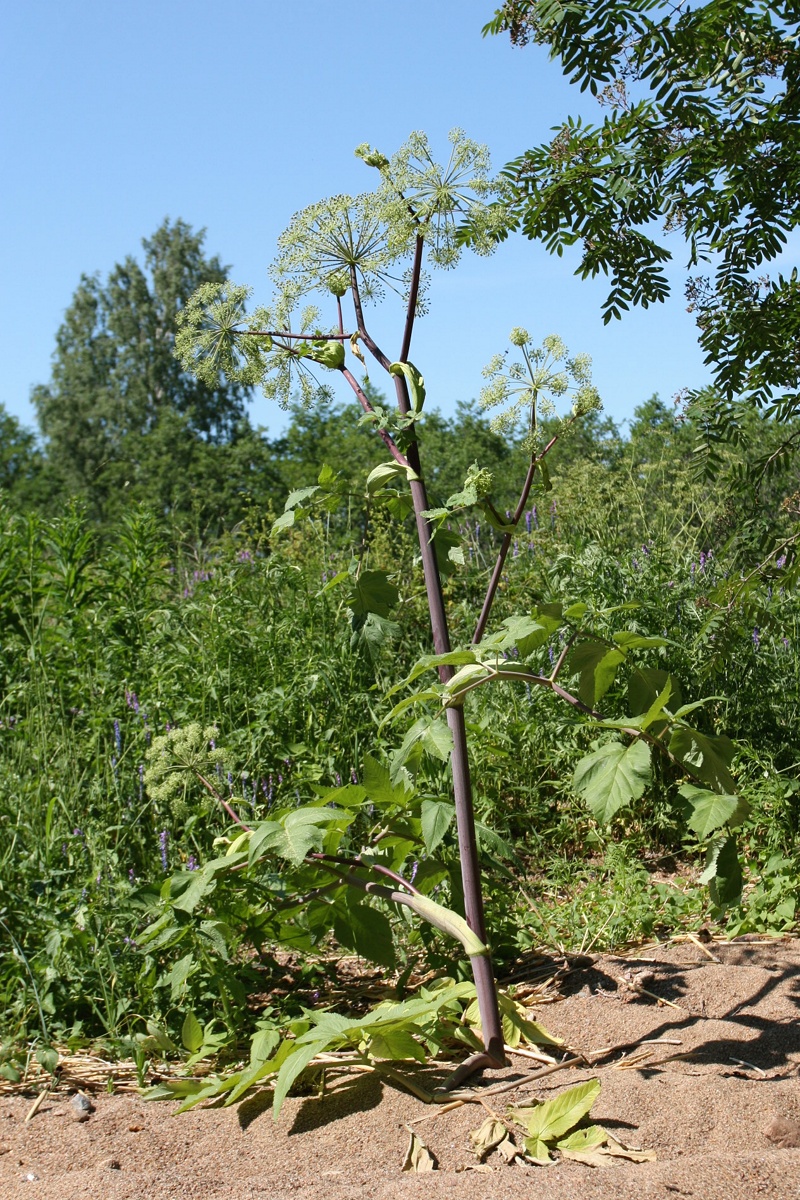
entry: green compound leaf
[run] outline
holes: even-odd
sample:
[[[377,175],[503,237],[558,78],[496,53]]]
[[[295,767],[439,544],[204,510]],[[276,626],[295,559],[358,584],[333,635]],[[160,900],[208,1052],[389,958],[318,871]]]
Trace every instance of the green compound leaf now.
[[[203,1046],[203,1031],[199,1022],[193,1012],[189,1011],[186,1015],[183,1022],[181,1032],[181,1040],[185,1048],[191,1053],[195,1053]]]
[[[390,969],[395,967],[396,961],[391,926],[387,917],[376,909],[367,904],[349,903],[345,912],[334,921],[334,933],[338,942],[363,958]]]
[[[733,828],[739,825],[746,817],[749,807],[741,797],[725,795],[699,788],[687,783],[678,788],[680,794],[689,801],[693,811],[687,823],[690,829],[700,837],[704,839],[717,829],[726,824]]]
[[[276,1122],[284,1101],[292,1085],[305,1069],[316,1055],[327,1048],[329,1039],[325,1038],[297,1045],[297,1049],[287,1058],[281,1067],[276,1080],[273,1101],[273,1117]]]
[[[372,612],[380,617],[387,617],[399,599],[398,589],[390,583],[385,572],[372,570],[367,570],[362,572],[354,583],[349,602],[355,616],[361,616]]]
[[[543,1143],[555,1141],[570,1132],[590,1111],[600,1091],[600,1080],[595,1078],[569,1089],[554,1099],[537,1105],[531,1108],[525,1107],[510,1110],[512,1117],[527,1128],[530,1138],[525,1142]]]
[[[573,786],[578,794],[585,800],[596,819],[605,823],[609,822],[620,808],[641,797],[651,777],[650,750],[644,742],[638,740],[626,747],[618,742],[608,743],[578,763],[573,778]]]
[[[670,739],[669,750],[688,770],[719,793],[730,795],[736,792],[736,786],[728,768],[735,752],[735,747],[727,735],[715,736],[705,735],[684,725],[674,730]]]
[[[594,708],[613,683],[617,668],[625,659],[625,654],[621,649],[610,648],[607,644],[594,641],[589,641],[576,645],[569,657],[569,667],[572,673],[579,675],[579,697],[589,708]]]
[[[743,884],[742,868],[739,860],[736,842],[734,836],[716,838],[708,847],[706,868],[700,878],[700,882],[708,883],[710,896],[714,904],[721,909],[737,903],[741,895]]]
[[[422,833],[427,853],[432,854],[441,842],[453,821],[455,814],[455,807],[450,801],[430,799],[422,801],[421,810],[421,819]]]

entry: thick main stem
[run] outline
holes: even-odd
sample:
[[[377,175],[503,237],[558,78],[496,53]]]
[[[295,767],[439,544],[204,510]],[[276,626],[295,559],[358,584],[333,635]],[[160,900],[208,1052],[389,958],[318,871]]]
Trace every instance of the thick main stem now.
[[[464,714],[462,708],[450,708],[446,714],[453,738],[451,765],[466,921],[481,942],[486,943],[485,924]],[[421,471],[418,443],[412,439],[405,453],[415,478],[408,480],[414,509],[435,653],[448,653],[451,647],[443,593],[431,528],[424,514],[429,506]],[[504,1040],[492,965],[489,955],[470,958],[477,994],[485,1052],[471,1056],[448,1081],[448,1086],[456,1086],[472,1073],[485,1067],[505,1066]],[[414,265],[400,361],[408,361],[422,258],[423,242],[419,237],[415,250]],[[388,373],[392,363],[366,329],[355,270],[351,268],[351,288],[359,334],[372,355]],[[394,380],[398,406],[404,417],[412,413],[406,378],[402,375],[395,375]],[[453,676],[453,668],[444,666],[438,670],[443,683]]]

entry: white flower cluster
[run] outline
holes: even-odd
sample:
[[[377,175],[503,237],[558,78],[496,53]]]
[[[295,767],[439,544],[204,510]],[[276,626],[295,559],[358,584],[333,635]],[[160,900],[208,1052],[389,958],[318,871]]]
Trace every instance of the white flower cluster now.
[[[599,394],[591,382],[591,357],[585,354],[568,357],[568,351],[561,338],[555,335],[547,336],[540,347],[533,347],[530,335],[524,328],[516,327],[511,332],[509,339],[512,345],[522,352],[522,361],[508,361],[508,352],[496,354],[482,371],[488,381],[481,391],[479,401],[482,410],[495,410],[490,426],[497,432],[512,435],[524,420],[527,427],[525,443],[532,454],[539,448],[539,418],[553,416],[556,410],[554,400],[572,393],[572,416],[577,417],[602,407]]]

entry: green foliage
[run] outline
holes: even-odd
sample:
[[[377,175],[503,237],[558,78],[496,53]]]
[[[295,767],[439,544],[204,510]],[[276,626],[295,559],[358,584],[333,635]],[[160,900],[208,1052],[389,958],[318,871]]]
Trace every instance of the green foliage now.
[[[603,309],[607,321],[635,303],[645,306],[665,299],[669,289],[663,266],[672,257],[663,239],[653,234],[654,221],[685,239],[690,271],[707,264],[714,277],[693,276],[687,290],[698,321],[700,339],[722,400],[730,402],[744,394],[786,418],[798,410],[797,362],[786,348],[796,344],[796,272],[765,274],[765,265],[779,257],[798,222],[798,141],[794,121],[797,61],[796,13],[791,5],[712,0],[687,9],[647,2],[562,6],[546,0],[508,0],[484,32],[508,32],[516,45],[534,42],[546,46],[571,81],[600,98],[610,112],[598,126],[567,118],[549,143],[530,150],[505,169],[512,224],[558,253],[578,241],[583,245],[579,276],[609,275],[611,288]]]

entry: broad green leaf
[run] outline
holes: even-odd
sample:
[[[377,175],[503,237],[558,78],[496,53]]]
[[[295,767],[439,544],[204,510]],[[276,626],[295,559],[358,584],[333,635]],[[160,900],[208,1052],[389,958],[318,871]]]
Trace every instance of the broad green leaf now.
[[[192,913],[203,898],[212,892],[216,885],[215,874],[222,864],[217,860],[213,860],[194,873],[193,877],[187,888],[183,892],[180,897],[173,901],[173,907],[188,913]]]
[[[397,1028],[374,1033],[370,1039],[367,1052],[373,1058],[393,1061],[414,1060],[425,1063],[426,1059],[426,1053],[423,1047],[408,1031],[401,1028]]]
[[[459,696],[460,692],[468,685],[479,679],[489,677],[492,669],[478,662],[461,667],[445,685],[444,693],[450,706],[459,703],[463,703],[463,696]]]
[[[387,695],[391,695],[412,683],[426,671],[441,666],[459,666],[469,663],[477,662],[475,651],[471,649],[461,649],[438,655],[426,655],[415,664],[410,673],[402,682],[394,686]]]
[[[524,1139],[524,1144],[528,1157],[535,1163],[539,1165],[546,1165],[553,1161],[546,1143],[541,1139],[537,1137],[529,1137]]]
[[[512,1110],[513,1117],[526,1127],[532,1139],[544,1142],[553,1141],[568,1133],[589,1113],[601,1089],[600,1079],[594,1078],[569,1089],[554,1099],[539,1104],[531,1108],[520,1108]]]
[[[363,786],[371,803],[377,807],[384,809],[393,806],[405,807],[408,803],[412,793],[408,791],[402,783],[392,783],[391,776],[388,768],[370,755],[365,755],[361,777]]]
[[[271,528],[273,533],[292,527],[295,523],[296,515],[293,509],[285,512],[274,521]]]
[[[728,737],[704,735],[686,726],[681,726],[673,730],[669,744],[670,753],[692,773],[719,793],[730,795],[736,792],[736,786],[728,768],[735,752],[735,747]]]
[[[279,1029],[274,1028],[258,1029],[251,1040],[250,1059],[251,1066],[260,1065],[268,1061],[281,1040]]]
[[[559,1140],[556,1147],[561,1151],[586,1151],[604,1145],[608,1140],[608,1134],[601,1126],[594,1125],[578,1130]]]
[[[284,1101],[292,1085],[316,1055],[328,1047],[328,1039],[323,1039],[297,1045],[297,1049],[288,1057],[281,1067],[276,1080],[273,1101],[273,1117],[276,1122]]]
[[[649,747],[642,740],[636,740],[627,747],[618,742],[608,743],[578,763],[573,778],[573,785],[577,793],[583,797],[595,817],[601,822],[608,823],[620,808],[641,797],[651,777]]]
[[[365,570],[354,582],[350,599],[350,606],[356,616],[373,613],[386,618],[399,599],[398,589],[389,581],[385,571]]]
[[[677,681],[669,672],[653,668],[637,668],[632,671],[628,683],[628,709],[633,715],[638,716],[649,711],[658,697],[662,695],[668,684],[670,685],[668,696],[662,703],[669,702],[672,712],[682,704],[681,690]]]
[[[421,819],[422,833],[427,853],[432,854],[441,842],[455,817],[455,807],[450,801],[429,799],[423,801],[421,807]]]
[[[625,659],[625,653],[619,649],[611,648],[604,643],[589,641],[578,644],[569,655],[569,668],[572,673],[579,675],[579,697],[589,708],[594,708],[612,684],[618,667]]]
[[[290,493],[285,502],[285,512],[292,510],[317,493],[321,489],[316,485],[312,485],[297,489]]]
[[[743,881],[742,869],[738,856],[736,840],[732,836],[716,838],[710,843],[707,853],[707,866],[700,878],[701,883],[708,883],[710,896],[714,904],[720,908],[724,908],[736,903],[741,896]]]
[[[367,904],[348,903],[345,911],[337,916],[334,922],[334,931],[337,941],[360,956],[385,967],[394,968],[396,962],[391,924],[384,914]]]
[[[194,965],[194,954],[189,953],[174,963],[170,970],[160,982],[164,985],[169,985],[171,990],[171,1000],[174,1004],[179,998]]]
[[[654,648],[666,646],[668,642],[664,637],[641,635],[631,631],[618,631],[613,634],[613,640],[620,648],[626,651],[631,649]]]
[[[325,836],[324,826],[340,821],[344,827],[353,821],[356,814],[342,809],[308,805],[291,811],[281,820],[265,822],[257,827],[250,841],[250,862],[254,861],[262,851],[271,851],[298,866],[312,849],[321,850]]]
[[[447,722],[441,718],[427,723],[420,740],[423,747],[428,753],[444,762],[448,761],[453,748],[453,738]]]
[[[418,478],[415,472],[410,468],[393,460],[379,465],[372,470],[367,478],[366,487],[368,495],[373,495],[382,490],[389,483],[399,478],[411,480]]]
[[[199,1022],[192,1011],[188,1011],[183,1022],[181,1032],[181,1039],[184,1046],[190,1053],[195,1053],[203,1046],[203,1032]]]
[[[679,792],[692,806],[692,814],[687,823],[690,829],[703,839],[725,824],[734,827],[742,822],[747,814],[748,807],[745,801],[735,796],[724,795],[698,788],[688,783],[678,788]]]
[[[441,703],[443,693],[432,689],[427,689],[420,692],[415,693],[398,702],[390,712],[385,720],[394,720],[404,712],[418,704],[423,704],[434,701]]]

